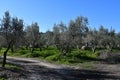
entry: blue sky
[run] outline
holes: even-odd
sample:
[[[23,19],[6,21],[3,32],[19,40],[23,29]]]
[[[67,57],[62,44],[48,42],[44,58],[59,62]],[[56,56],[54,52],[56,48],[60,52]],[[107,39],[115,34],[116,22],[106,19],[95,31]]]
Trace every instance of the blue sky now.
[[[74,19],[78,16],[83,16],[87,17],[89,21],[89,25],[87,25],[91,28],[95,28],[93,27],[99,28],[100,25],[102,25],[106,28],[109,28],[109,30],[111,26],[117,31],[115,32],[120,32],[120,9],[120,0],[0,0],[0,17],[1,19],[4,14],[4,12],[8,10],[10,12],[11,16],[16,16],[23,19],[25,23],[25,25],[31,24],[33,22],[38,22],[40,27],[40,31],[43,32],[47,31],[48,30],[52,30],[53,24],[55,23],[59,23],[62,21],[66,24],[68,24],[70,20],[70,19]]]

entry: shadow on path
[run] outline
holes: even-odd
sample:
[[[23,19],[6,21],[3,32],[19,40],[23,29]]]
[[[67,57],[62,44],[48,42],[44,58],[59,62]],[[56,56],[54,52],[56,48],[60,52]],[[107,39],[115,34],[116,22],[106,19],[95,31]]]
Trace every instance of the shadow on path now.
[[[25,73],[23,74],[27,76],[27,80],[109,80],[107,79],[114,80],[120,80],[120,75],[114,75],[116,74],[108,71],[104,71],[98,70],[100,71],[89,69],[78,69],[66,68],[62,67],[58,69],[59,68],[49,68],[48,66],[46,67],[41,65],[37,65],[39,64],[38,62],[34,62],[21,60],[8,59],[8,62],[12,64],[16,64],[17,65],[22,66],[27,73]]]

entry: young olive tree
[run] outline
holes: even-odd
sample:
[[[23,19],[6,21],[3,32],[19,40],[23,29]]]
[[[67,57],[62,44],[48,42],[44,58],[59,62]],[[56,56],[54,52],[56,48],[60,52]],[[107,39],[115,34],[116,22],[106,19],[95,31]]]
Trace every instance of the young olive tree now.
[[[66,55],[67,53],[71,51],[70,39],[69,38],[67,29],[66,25],[61,22],[59,25],[54,25],[53,29],[54,39],[54,43],[58,49],[61,53],[62,55]]]
[[[48,46],[53,45],[53,40],[54,42],[53,37],[53,32],[48,30],[48,32],[47,30],[44,36],[44,40],[43,38],[45,46],[48,48]]]
[[[33,23],[29,26],[27,26],[25,32],[26,32],[25,37],[28,44],[31,49],[32,54],[33,53],[35,46],[39,44],[38,43],[40,38],[39,30],[39,27],[37,22]]]
[[[11,47],[11,51],[14,52],[14,49],[19,47],[20,45],[21,47],[20,43],[21,45],[20,41],[21,42],[23,35],[23,28],[24,24],[23,26],[23,20],[22,19],[18,19],[17,17],[13,18],[12,17],[12,21],[11,24],[13,29],[12,32],[13,37],[12,35],[13,40],[11,44],[12,44]]]
[[[12,18],[11,17],[8,11],[6,11],[1,23],[1,27],[0,30],[2,35],[5,39],[6,43],[6,47],[7,45],[5,52],[4,50],[3,59],[2,67],[5,67],[6,62],[6,58],[8,50],[11,48],[12,48],[12,47],[14,44],[19,42],[20,36],[22,34],[23,30],[23,20],[16,18],[18,17]]]
[[[103,26],[100,26],[99,33],[99,38],[100,36],[99,43],[105,48],[106,48],[111,51],[113,47],[115,44],[115,31],[111,29],[110,32],[107,28],[106,30]]]
[[[84,43],[88,45],[90,48],[91,46],[92,51],[95,52],[97,46],[99,41],[98,42],[99,39],[98,32],[95,28],[94,30],[90,30],[88,31],[86,36],[84,37],[83,38]]]
[[[84,34],[88,29],[87,24],[88,26],[88,19],[85,17],[79,16],[81,17],[77,17],[75,21],[71,20],[69,24],[68,29],[69,36],[72,40],[72,45],[73,47],[77,47],[78,51],[82,45],[83,42],[82,37]]]

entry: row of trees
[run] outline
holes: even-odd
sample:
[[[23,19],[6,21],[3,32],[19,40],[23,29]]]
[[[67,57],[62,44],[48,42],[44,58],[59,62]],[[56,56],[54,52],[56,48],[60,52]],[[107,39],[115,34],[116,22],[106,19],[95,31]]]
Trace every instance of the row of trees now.
[[[99,29],[100,30],[96,30],[95,28],[92,30],[88,28],[88,19],[85,17],[79,16],[81,17],[77,17],[74,21],[72,19],[70,22],[68,26],[67,26],[63,23],[62,22],[59,24],[58,25],[54,25],[53,30],[54,31],[50,33],[53,33],[53,39],[54,43],[53,44],[59,49],[62,54],[65,54],[72,50],[70,49],[77,48],[78,50],[81,49],[83,46],[85,50],[86,47],[87,48],[91,48],[91,49],[94,53],[97,47],[100,48],[105,48],[111,51],[113,47],[114,48],[119,48],[120,42],[120,35],[119,33],[115,33],[115,30],[111,28],[110,30],[109,30],[105,28],[101,25]]]
[[[2,67],[5,67],[6,62],[6,58],[8,50],[9,50],[10,48],[13,53],[15,49],[20,47],[22,46],[26,46],[26,49],[30,49],[33,54],[34,48],[40,48],[40,52],[41,51],[43,46],[47,46],[45,47],[52,46],[56,46],[59,51],[60,51],[62,55],[66,55],[66,54],[71,52],[71,49],[76,48],[79,50],[82,46],[85,46],[85,48],[89,47],[90,48],[95,52],[96,48],[99,47],[105,48],[111,50],[112,50],[113,47],[119,47],[120,41],[120,34],[115,32],[112,28],[109,30],[105,28],[102,26],[100,26],[99,30],[96,30],[95,28],[92,30],[88,28],[88,20],[86,17],[80,16],[78,17],[74,20],[70,20],[70,21],[67,27],[62,21],[60,24],[54,24],[53,29],[52,31],[47,31],[44,33],[40,32],[39,26],[37,22],[31,24],[27,26],[25,26],[23,20],[16,17],[11,17],[8,11],[6,11],[5,14],[1,20],[0,31],[0,47],[5,47],[6,49],[3,55],[3,63]]]

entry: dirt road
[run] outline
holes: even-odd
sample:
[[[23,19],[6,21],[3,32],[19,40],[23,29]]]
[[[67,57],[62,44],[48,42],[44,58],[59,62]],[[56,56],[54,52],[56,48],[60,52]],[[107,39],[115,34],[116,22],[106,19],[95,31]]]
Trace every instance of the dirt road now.
[[[27,76],[25,79],[26,80],[120,80],[120,64],[96,64],[93,69],[81,69],[83,68],[77,69],[73,68],[69,66],[61,65],[54,64],[43,61],[37,60],[38,59],[26,58],[19,58],[11,57],[7,57],[7,62],[10,63],[18,65],[24,68],[25,73],[23,74]],[[18,80],[22,80],[24,79],[20,79]]]

